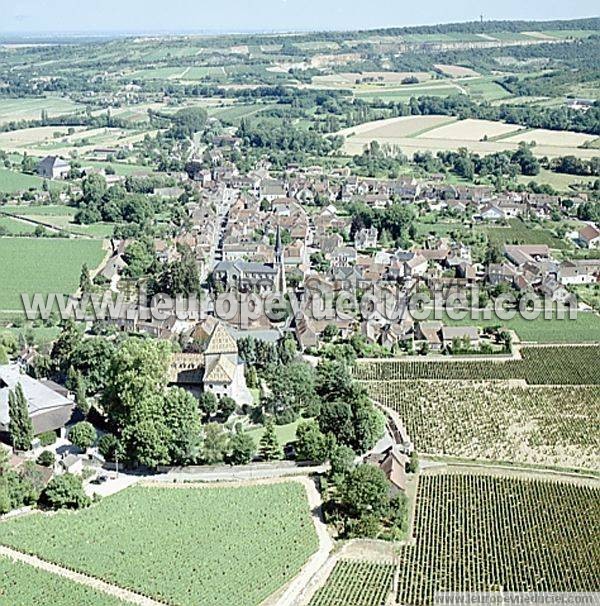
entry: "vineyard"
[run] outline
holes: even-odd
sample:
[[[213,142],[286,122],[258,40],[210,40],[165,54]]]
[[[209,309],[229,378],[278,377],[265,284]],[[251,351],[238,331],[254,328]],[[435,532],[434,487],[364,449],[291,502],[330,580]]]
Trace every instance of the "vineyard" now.
[[[508,591],[553,591],[558,592],[597,591],[600,583],[600,488],[563,483],[547,480],[519,479],[486,475],[440,474],[422,476],[419,482],[415,528],[416,545],[402,548],[400,552],[398,602],[407,606],[431,604],[435,591],[485,591],[502,589]]]
[[[307,560],[317,549],[318,544],[303,486],[294,482],[250,487],[166,488],[134,487],[106,499],[91,508],[74,513],[62,512],[52,516],[34,515],[0,522],[0,543],[176,606],[256,606],[296,575]]]
[[[600,469],[600,391],[596,386],[516,386],[504,382],[430,381],[383,381],[365,383],[371,397],[399,413],[418,451],[430,454],[531,464],[540,464],[573,468]]]
[[[348,560],[340,560],[336,565],[325,585],[318,591],[310,602],[310,606],[380,606],[384,604],[392,589],[394,570],[393,564]]]
[[[490,380],[502,380],[517,379],[526,380],[529,384],[546,385],[600,385],[600,346],[590,346],[556,347],[555,346],[522,348],[522,360],[477,360],[475,356],[470,360],[432,360],[408,358],[357,361],[354,372],[356,379],[366,381],[377,381],[423,379]]]
[[[54,606],[126,606],[126,602],[53,574],[46,572],[25,564],[0,557],[0,604],[8,606],[27,606],[47,604]]]

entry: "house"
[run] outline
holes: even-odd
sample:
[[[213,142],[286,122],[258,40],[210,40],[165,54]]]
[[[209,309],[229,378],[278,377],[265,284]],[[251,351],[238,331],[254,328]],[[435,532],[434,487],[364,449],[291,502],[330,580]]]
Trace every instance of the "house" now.
[[[477,328],[473,326],[444,326],[442,329],[442,340],[444,348],[452,347],[453,341],[457,339],[464,341],[468,341],[470,346],[473,348],[478,348],[480,344],[479,333]]]
[[[426,258],[419,254],[415,254],[412,258],[404,262],[404,276],[409,278],[417,276],[422,276],[427,272],[428,262]]]
[[[63,473],[67,473],[75,475],[81,475],[83,471],[83,457],[73,454],[66,454],[63,458],[58,461],[58,467]]]
[[[479,215],[483,220],[490,221],[497,221],[502,220],[506,218],[504,211],[496,206],[490,204],[486,204],[480,211]]]
[[[442,327],[442,323],[438,321],[431,321],[429,322],[422,322],[418,323],[415,335],[415,342],[426,343],[432,351],[441,351],[443,343],[440,335]]]
[[[68,162],[57,156],[47,156],[42,160],[41,160],[37,167],[37,172],[38,176],[48,179],[65,179],[68,175],[70,171],[70,165]]]
[[[381,453],[372,453],[365,458],[366,463],[379,467],[384,473],[390,485],[390,496],[393,497],[406,490],[406,466],[409,460],[406,454],[400,451],[397,445],[389,447]]]
[[[558,278],[562,285],[587,284],[593,283],[597,281],[593,268],[590,263],[583,263],[575,261],[564,261],[559,267]],[[595,268],[596,273],[600,271],[600,260],[597,260],[599,266]]]
[[[34,436],[49,431],[63,431],[65,426],[73,419],[75,407],[74,401],[55,390],[49,384],[45,384],[22,373],[19,364],[0,365],[0,436],[8,437],[10,418],[8,400],[10,391],[12,391],[20,384],[23,390],[28,407],[29,414],[33,425]]]
[[[227,396],[232,398],[239,404],[251,404],[254,400],[247,387],[245,377],[245,366],[239,356],[237,343],[222,323],[218,323],[213,332],[204,353],[204,359],[205,369],[203,379],[204,389],[213,393],[219,398]]]
[[[600,249],[600,230],[595,226],[590,224],[585,227],[579,231],[579,240],[582,244],[584,246],[589,249]]]
[[[378,230],[374,227],[361,229],[357,232],[355,238],[355,249],[362,250],[370,248],[377,248]]]

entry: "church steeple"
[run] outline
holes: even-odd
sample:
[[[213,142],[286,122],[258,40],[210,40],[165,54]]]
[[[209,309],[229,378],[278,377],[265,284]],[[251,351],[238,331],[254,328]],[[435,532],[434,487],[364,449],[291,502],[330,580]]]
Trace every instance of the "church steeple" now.
[[[276,232],[276,237],[274,255],[275,266],[277,270],[277,281],[276,288],[278,292],[285,293],[286,289],[285,264],[284,259],[284,249],[282,243],[280,226],[278,224]]]

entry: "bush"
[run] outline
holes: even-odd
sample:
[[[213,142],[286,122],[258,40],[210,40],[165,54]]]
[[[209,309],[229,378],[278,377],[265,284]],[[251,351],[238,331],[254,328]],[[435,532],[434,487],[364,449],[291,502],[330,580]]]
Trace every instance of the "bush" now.
[[[96,431],[92,424],[84,421],[73,426],[69,432],[69,438],[72,443],[80,449],[84,450],[94,445],[97,436]]]
[[[118,446],[118,441],[116,437],[112,434],[104,434],[99,438],[98,443],[98,448],[100,453],[106,461],[114,461],[117,452]]]
[[[67,472],[66,474],[53,478],[42,493],[40,500],[40,505],[53,509],[59,509],[64,508],[77,509],[89,506],[91,501],[84,492],[81,478]]]
[[[57,440],[57,436],[55,432],[51,431],[47,431],[39,435],[38,438],[42,447],[46,447],[54,444]]]
[[[44,450],[38,457],[36,461],[37,464],[46,467],[52,467],[56,461],[56,457],[54,453],[50,451]]]

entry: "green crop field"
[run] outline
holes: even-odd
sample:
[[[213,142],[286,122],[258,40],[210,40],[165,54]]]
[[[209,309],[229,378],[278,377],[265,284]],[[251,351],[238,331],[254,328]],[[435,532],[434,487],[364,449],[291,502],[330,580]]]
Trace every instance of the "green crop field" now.
[[[394,572],[394,564],[347,560],[340,560],[335,566],[325,585],[318,591],[310,602],[310,606],[380,606],[385,603],[392,590],[392,583]]]
[[[101,240],[77,240],[58,238],[0,238],[0,285],[0,310],[22,310],[20,293],[37,293],[46,294],[50,293],[71,294],[77,289],[82,265],[86,263],[90,269],[96,268],[104,257]]]
[[[600,565],[600,489],[596,486],[581,485],[548,480],[468,474],[447,473],[432,475],[425,474],[419,479],[415,517],[415,545],[402,547],[399,553],[399,580],[397,601],[408,606],[419,606],[433,603],[435,591],[580,592],[597,590]]]
[[[432,380],[428,381],[375,381],[365,383],[371,397],[394,410],[400,415],[417,450],[429,454],[465,458],[594,470],[600,469],[600,432],[590,429],[600,427],[600,390],[595,386],[530,386],[512,385],[507,381],[482,382],[478,381]]]
[[[10,217],[0,215],[0,235],[15,235],[32,234],[35,228],[33,225],[21,222]]]
[[[44,604],[55,606],[124,606],[129,603],[56,575],[35,568],[26,564],[0,557],[0,604],[8,606],[32,606]]]
[[[47,98],[40,98],[30,99],[26,98],[18,99],[4,99],[0,100],[0,124],[4,124],[12,121],[29,120],[36,120],[40,119],[42,110],[47,111],[49,117],[72,113],[83,106],[82,106],[66,98],[51,97]]]
[[[42,178],[32,175],[28,175],[4,168],[0,168],[0,193],[13,193],[21,191],[25,191],[31,189],[41,189],[44,180]],[[53,183],[50,185],[54,188],[60,188],[59,184]]]
[[[318,544],[303,485],[291,483],[246,487],[163,488],[135,487],[108,498],[88,509],[76,513],[60,512],[51,517],[36,515],[7,521],[0,524],[0,542],[43,558],[139,592],[175,606],[256,606],[296,575],[307,560],[317,549]]]
[[[557,346],[523,347],[522,352],[522,359],[518,360],[478,360],[476,355],[467,360],[429,360],[417,357],[373,360],[358,360],[354,371],[355,377],[359,380],[367,381],[451,379],[472,381],[483,380],[498,380],[521,379],[532,385],[600,385],[600,346]]]
[[[509,227],[485,227],[479,228],[487,234],[490,242],[501,245],[508,244],[520,244],[547,245],[551,248],[558,249],[563,249],[567,248],[567,243],[556,237],[553,233],[546,229],[532,225],[527,224],[518,219],[508,220]]]
[[[452,320],[446,314],[443,320],[444,324],[460,326],[469,325],[477,326],[482,328],[490,326],[501,326],[515,331],[522,342],[535,342],[543,344],[582,343],[591,343],[600,342],[600,316],[596,313],[578,311],[576,318],[572,319],[567,318],[558,319],[555,313],[551,319],[545,319],[542,312],[535,320],[527,320],[518,313],[512,320],[501,320],[494,313],[489,320],[479,319],[471,319],[468,313],[464,319]]]

